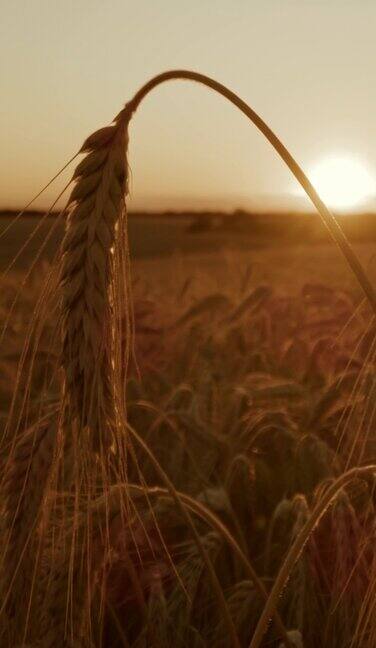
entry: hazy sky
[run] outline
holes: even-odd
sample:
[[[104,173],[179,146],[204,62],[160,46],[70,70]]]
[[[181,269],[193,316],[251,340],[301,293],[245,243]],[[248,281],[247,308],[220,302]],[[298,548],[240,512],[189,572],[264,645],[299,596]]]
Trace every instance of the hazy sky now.
[[[228,85],[254,107],[282,139],[306,170],[325,156],[339,153],[354,154],[376,177],[376,0],[132,0],[1,0],[0,57],[1,92],[0,113],[0,207],[20,207],[33,196],[79,147],[88,133],[110,122],[128,98],[151,76],[167,69],[182,67],[201,71]],[[132,123],[130,146],[132,203],[134,207],[178,207],[222,204],[227,208],[244,205],[261,197],[292,193],[296,184],[270,147],[244,117],[220,97],[199,86],[183,82],[171,82],[155,90],[141,106]],[[45,207],[57,193],[63,182],[57,182],[37,204]]]

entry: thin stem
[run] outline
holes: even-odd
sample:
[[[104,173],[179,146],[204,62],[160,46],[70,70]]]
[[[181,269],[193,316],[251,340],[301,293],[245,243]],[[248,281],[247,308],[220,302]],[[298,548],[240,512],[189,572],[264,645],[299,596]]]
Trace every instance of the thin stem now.
[[[162,83],[171,80],[188,80],[200,83],[212,89],[222,95],[243,112],[264,135],[287,165],[313,203],[336,244],[338,245],[359,283],[373,310],[376,314],[376,293],[359,259],[334,216],[324,203],[311,183],[301,168],[281,141],[257,113],[247,104],[234,93],[222,84],[205,75],[193,71],[183,70],[171,70],[155,76],[138,91],[133,98],[117,116],[117,121],[129,121],[131,115],[138,107],[141,102],[149,92]]]
[[[213,528],[220,534],[234,551],[242,564],[249,578],[263,600],[267,602],[268,594],[266,588],[243,551],[235,539],[227,528],[217,516],[208,508],[190,496],[180,491],[175,492],[185,506]],[[133,490],[138,493],[145,493],[157,496],[171,494],[167,488],[157,487],[147,487],[129,483],[124,487],[130,491]],[[283,640],[285,648],[293,648],[282,620],[277,610],[275,610],[274,615],[275,624],[280,634],[279,638]]]
[[[229,633],[229,637],[231,644],[234,648],[240,648],[240,644],[233,621],[229,612],[227,604],[216,573],[191,517],[189,510],[183,505],[179,496],[173,484],[148,446],[131,425],[126,423],[127,429],[135,440],[148,456],[155,469],[164,483],[172,498],[182,514],[193,534],[196,544],[208,571],[212,583],[213,589],[218,599],[222,614]]]
[[[300,556],[313,530],[334,500],[340,492],[350,481],[364,477],[368,477],[376,473],[376,465],[369,465],[364,467],[353,468],[342,475],[330,485],[320,501],[316,505],[300,532],[296,537],[287,554],[271,590],[267,601],[258,623],[250,644],[248,648],[259,648],[268,625],[270,619],[274,613],[281,596],[282,591],[286,585],[293,568]]]

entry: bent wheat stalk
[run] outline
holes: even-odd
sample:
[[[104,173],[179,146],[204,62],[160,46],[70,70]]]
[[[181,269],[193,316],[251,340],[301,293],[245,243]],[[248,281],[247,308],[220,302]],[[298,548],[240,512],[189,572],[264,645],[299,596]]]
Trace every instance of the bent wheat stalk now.
[[[252,122],[263,134],[280,156],[291,171],[310,199],[327,227],[333,239],[342,252],[365,294],[374,312],[376,313],[376,293],[358,258],[333,214],[329,210],[299,165],[278,137],[256,112],[233,92],[220,83],[205,75],[190,70],[172,70],[159,74],[153,78],[142,87],[125,107],[123,114],[127,115],[130,109],[134,112],[147,94],[157,86],[169,80],[191,80],[204,85],[219,93],[227,99],[249,118]]]
[[[156,76],[143,86],[117,116],[112,125],[97,131],[86,140],[80,151],[88,154],[77,168],[73,178],[76,182],[69,203],[70,212],[63,247],[61,282],[63,290],[63,347],[62,362],[65,372],[65,386],[70,408],[82,427],[90,430],[94,445],[98,449],[113,426],[116,418],[114,350],[113,300],[116,295],[111,298],[111,287],[114,281],[113,271],[114,245],[120,245],[116,237],[117,225],[125,208],[124,199],[127,193],[128,165],[127,158],[128,128],[132,115],[149,92],[167,80],[189,80],[205,85],[225,97],[253,122],[272,145],[292,172],[313,203],[334,240],[341,250],[375,313],[376,309],[376,293],[360,262],[337,221],[321,199],[303,171],[281,141],[255,111],[234,93],[223,85],[200,73],[184,70],[171,70]]]

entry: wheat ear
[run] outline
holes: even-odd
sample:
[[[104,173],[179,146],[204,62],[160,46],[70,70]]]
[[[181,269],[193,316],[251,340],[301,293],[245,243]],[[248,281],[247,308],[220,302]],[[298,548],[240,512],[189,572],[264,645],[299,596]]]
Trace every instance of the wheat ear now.
[[[68,204],[69,213],[62,251],[61,285],[62,289],[62,335],[63,339],[62,362],[65,372],[65,390],[70,418],[78,420],[81,427],[89,430],[95,448],[108,444],[108,432],[115,419],[114,405],[113,326],[111,293],[113,257],[113,247],[117,224],[120,218],[127,189],[128,169],[127,165],[128,123],[131,112],[123,110],[113,124],[94,133],[84,143],[80,151],[87,154],[77,167],[73,177],[76,183]]]
[[[5,529],[6,547],[4,552],[2,573],[3,577],[2,587],[3,591],[2,607],[5,611],[9,622],[18,616],[20,604],[24,612],[23,618],[27,619],[32,594],[36,555],[36,530],[40,517],[43,500],[56,446],[56,423],[48,417],[26,432],[17,443],[5,468],[4,483],[5,513]],[[27,628],[14,628],[18,631],[27,632]]]

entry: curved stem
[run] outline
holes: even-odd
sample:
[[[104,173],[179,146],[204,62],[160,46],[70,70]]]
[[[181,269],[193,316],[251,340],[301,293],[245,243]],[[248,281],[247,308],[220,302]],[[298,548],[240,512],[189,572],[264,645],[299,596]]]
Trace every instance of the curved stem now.
[[[281,141],[257,113],[233,92],[220,83],[209,77],[194,71],[182,70],[171,70],[156,76],[139,89],[133,98],[117,116],[116,121],[128,121],[141,102],[149,92],[159,85],[170,80],[188,80],[200,83],[219,93],[227,99],[249,118],[268,140],[289,168],[308,196],[317,210],[328,229],[333,239],[339,247],[358,281],[374,312],[376,313],[376,293],[359,259],[354,251],[335,217],[327,207],[301,168]]]
[[[262,581],[259,577],[243,551],[235,539],[220,519],[212,511],[190,496],[180,491],[176,491],[178,496],[185,506],[213,528],[222,536],[237,556],[242,564],[250,580],[262,599],[267,601],[268,597],[268,593]],[[274,611],[274,619],[276,627],[284,644],[285,648],[293,648],[293,647],[281,618],[277,610]],[[167,494],[171,494],[167,488],[157,487],[146,488],[146,487],[133,484],[126,484],[127,489],[142,493],[147,490],[148,494],[160,495]]]
[[[216,573],[213,566],[192,519],[189,511],[183,504],[173,484],[148,446],[130,424],[126,422],[126,428],[144,451],[147,455],[162,480],[166,485],[167,489],[186,521],[191,530],[197,546],[210,577],[214,592],[217,597],[220,608],[223,615],[224,622],[227,626],[232,648],[240,648],[240,644],[234,624],[228,609],[227,604]]]
[[[313,530],[341,490],[351,481],[358,478],[367,477],[376,473],[376,465],[369,465],[369,466],[354,468],[346,472],[331,484],[322,498],[315,506],[310,516],[295,539],[288,552],[271,590],[267,601],[259,620],[255,631],[249,646],[249,648],[259,648],[268,625],[270,619],[275,612],[276,607],[293,568],[300,556]]]

